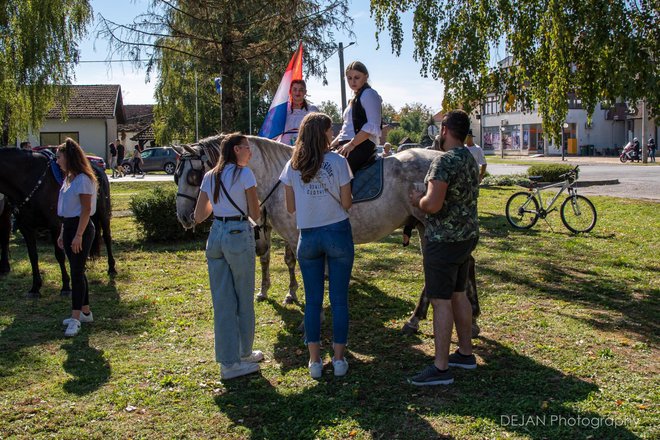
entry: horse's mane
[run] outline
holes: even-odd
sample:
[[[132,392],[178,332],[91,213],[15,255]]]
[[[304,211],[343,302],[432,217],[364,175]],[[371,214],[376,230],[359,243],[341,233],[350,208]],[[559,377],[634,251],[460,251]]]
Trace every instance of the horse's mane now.
[[[287,145],[265,138],[254,136],[246,135],[251,144],[256,146],[260,151],[265,165],[279,167],[291,158],[293,148]],[[224,134],[212,136],[202,139],[195,144],[188,146],[197,154],[201,156],[205,154],[212,165],[216,165],[221,155],[221,144],[225,136]]]

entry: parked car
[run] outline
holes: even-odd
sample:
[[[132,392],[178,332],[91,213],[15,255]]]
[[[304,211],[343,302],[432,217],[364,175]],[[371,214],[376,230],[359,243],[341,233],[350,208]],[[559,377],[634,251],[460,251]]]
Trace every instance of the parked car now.
[[[146,148],[141,154],[144,163],[141,165],[141,169],[145,172],[152,171],[164,171],[168,174],[172,175],[175,171],[179,154],[171,147],[156,147],[154,148]],[[123,160],[122,165],[126,174],[132,173],[133,169],[132,158],[132,154],[127,153],[128,157]]]
[[[417,143],[405,143],[400,145],[399,145],[396,151],[398,153],[406,150],[412,148],[423,148],[421,144]]]
[[[90,162],[103,170],[106,170],[106,165],[105,160],[101,157],[89,154],[86,154],[86,156]],[[55,154],[58,146],[47,145],[49,146],[38,146],[32,147],[32,151],[37,151],[48,150]]]

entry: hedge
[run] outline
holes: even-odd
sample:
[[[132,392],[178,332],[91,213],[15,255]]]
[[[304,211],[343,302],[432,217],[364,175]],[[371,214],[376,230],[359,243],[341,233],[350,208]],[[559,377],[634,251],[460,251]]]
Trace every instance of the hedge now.
[[[542,176],[542,182],[547,182],[551,183],[558,182],[562,180],[561,175],[573,170],[573,166],[566,164],[541,164],[537,165],[533,165],[528,168],[527,175],[530,176]]]
[[[203,237],[207,236],[210,228],[210,220],[187,232],[178,221],[176,213],[176,198],[177,188],[170,185],[156,187],[149,191],[131,198],[129,205],[134,215],[135,221],[143,238],[148,241],[168,241]]]

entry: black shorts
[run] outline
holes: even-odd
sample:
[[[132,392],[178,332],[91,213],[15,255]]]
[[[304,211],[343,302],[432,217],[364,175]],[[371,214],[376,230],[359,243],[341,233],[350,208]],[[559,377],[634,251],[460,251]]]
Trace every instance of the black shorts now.
[[[477,243],[479,238],[474,238],[463,241],[455,242],[442,242],[428,241],[423,251],[426,297],[436,299],[451,299],[453,293],[465,291],[468,277],[470,256]]]

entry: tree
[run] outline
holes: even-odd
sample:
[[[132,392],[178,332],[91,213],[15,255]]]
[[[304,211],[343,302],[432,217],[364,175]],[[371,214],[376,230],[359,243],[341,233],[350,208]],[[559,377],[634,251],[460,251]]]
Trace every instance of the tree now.
[[[318,107],[320,112],[327,114],[331,119],[333,123],[342,123],[342,118],[341,113],[339,107],[335,102],[329,101],[323,101]]]
[[[432,110],[428,107],[420,103],[405,104],[399,114],[400,127],[413,139],[419,140],[423,134],[425,134],[428,126],[427,122],[432,116]]]
[[[395,127],[388,132],[387,137],[387,142],[395,146],[399,145],[400,141],[405,137],[407,136],[407,134],[405,130],[400,127]]]
[[[396,110],[391,103],[383,103],[382,106],[382,119],[384,123],[389,124],[389,123],[398,121],[398,114]]]
[[[414,13],[413,26],[414,58],[422,63],[421,72],[442,79],[445,85],[444,109],[461,106],[468,111],[490,93],[518,101],[524,110],[532,110],[536,102],[544,123],[544,130],[557,139],[568,111],[567,97],[574,92],[590,115],[599,101],[636,100],[644,99],[653,116],[660,116],[660,72],[658,55],[660,51],[660,11],[657,0],[612,1],[608,0],[589,0],[578,2],[571,0],[478,0],[472,1],[380,0],[371,2],[371,8],[378,30],[389,29],[393,52],[400,55],[403,39],[401,15],[410,11]],[[512,58],[503,58],[499,64],[491,61],[491,54],[503,49]]]
[[[39,127],[56,96],[65,101],[67,90],[61,86],[71,84],[73,75],[73,69],[78,61],[79,52],[76,42],[85,34],[87,26],[92,18],[92,11],[88,0],[5,0],[0,12],[0,98],[0,145],[8,145],[10,141],[26,134],[29,128]]]
[[[118,24],[102,17],[102,36],[109,38],[115,51],[140,63],[145,57],[150,60],[147,66],[149,75],[154,71],[159,74],[156,96],[158,101],[157,122],[158,141],[162,143],[175,134],[183,140],[190,140],[191,127],[180,127],[183,120],[188,125],[194,109],[188,96],[194,87],[194,73],[204,88],[199,114],[212,117],[204,130],[199,133],[205,135],[212,129],[218,132],[221,107],[224,132],[241,129],[246,132],[247,120],[248,71],[250,72],[254,112],[258,115],[252,126],[260,124],[292,54],[301,42],[305,48],[305,74],[324,78],[326,73],[324,60],[336,50],[331,29],[350,31],[352,20],[348,15],[348,0],[292,0],[154,0],[148,11],[129,24]],[[210,81],[217,76],[222,77],[222,95],[213,97],[213,89],[208,87]],[[182,120],[177,115],[187,117]]]

